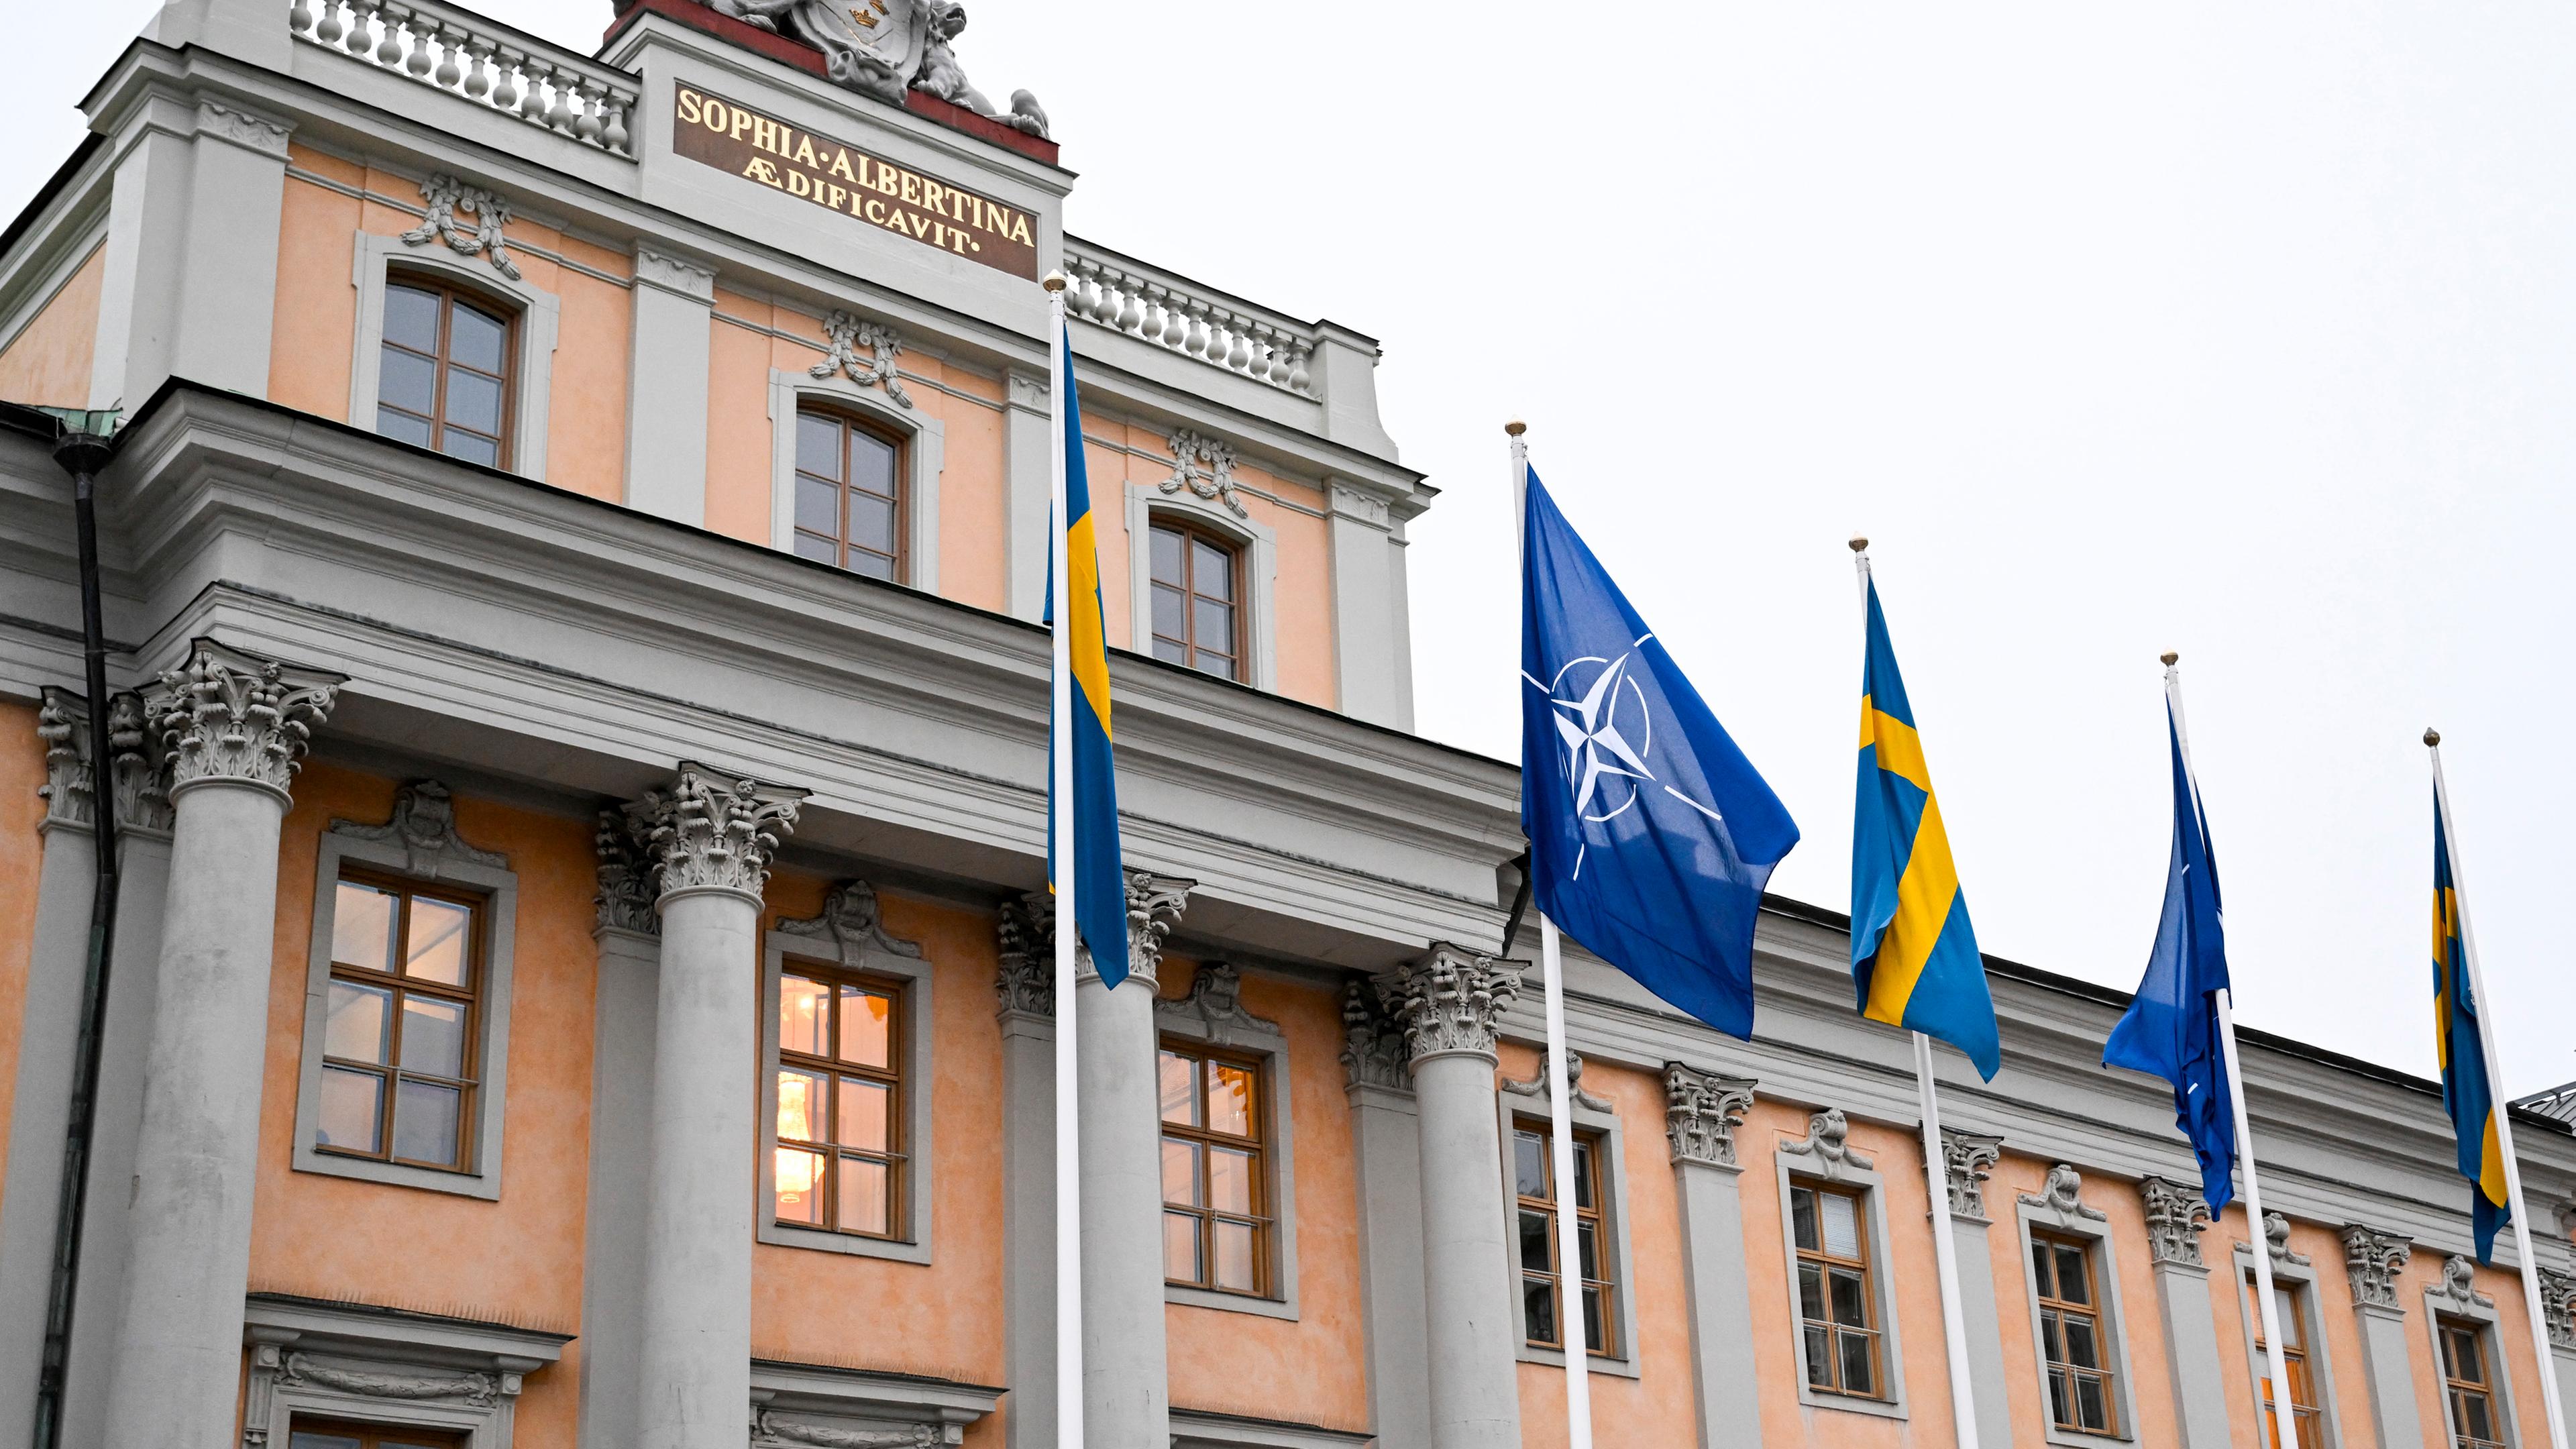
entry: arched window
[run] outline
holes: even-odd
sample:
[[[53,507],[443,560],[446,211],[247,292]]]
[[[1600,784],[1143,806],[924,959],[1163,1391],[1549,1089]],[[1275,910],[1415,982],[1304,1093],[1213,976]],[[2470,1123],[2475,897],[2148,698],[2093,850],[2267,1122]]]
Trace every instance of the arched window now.
[[[1209,532],[1171,520],[1157,520],[1151,527],[1151,613],[1152,649],[1155,657],[1233,680],[1243,680],[1244,610],[1241,603],[1240,548]]]
[[[808,407],[798,412],[795,455],[794,552],[876,578],[899,581],[905,577],[901,479],[904,473],[906,443],[844,413]]]
[[[476,294],[427,276],[405,272],[392,275],[386,283],[376,425],[378,433],[492,467],[510,466],[508,442],[514,405],[512,367],[515,318],[509,310]]]

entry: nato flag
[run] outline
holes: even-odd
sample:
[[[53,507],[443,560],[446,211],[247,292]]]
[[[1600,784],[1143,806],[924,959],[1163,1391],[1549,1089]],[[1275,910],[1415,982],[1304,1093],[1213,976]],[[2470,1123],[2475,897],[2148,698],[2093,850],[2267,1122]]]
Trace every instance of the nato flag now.
[[[2178,1127],[2195,1148],[2205,1199],[2215,1217],[2232,1199],[2236,1144],[2233,1112],[2216,1013],[2215,993],[2229,986],[2218,881],[2199,797],[2168,705],[2175,815],[2163,912],[2149,963],[2133,1002],[2106,1042],[2103,1062],[2163,1077],[2174,1086]]]
[[[1751,954],[1755,923],[1767,878],[1800,836],[1792,820],[1531,473],[1528,477],[1524,534],[1522,825],[1530,844],[1533,899],[1561,930],[1677,1008],[1728,1034],[1749,1038],[1752,1022]]]

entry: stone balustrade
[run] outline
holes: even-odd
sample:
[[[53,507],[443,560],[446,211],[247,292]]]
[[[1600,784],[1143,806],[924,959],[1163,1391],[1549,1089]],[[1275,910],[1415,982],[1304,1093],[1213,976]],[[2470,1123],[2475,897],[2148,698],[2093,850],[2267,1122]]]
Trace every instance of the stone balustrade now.
[[[620,157],[633,159],[631,118],[639,96],[633,77],[464,10],[430,0],[292,0],[288,23],[294,37],[522,120]]]
[[[1314,397],[1309,365],[1318,340],[1311,326],[1188,282],[1172,274],[1067,237],[1063,265],[1069,280],[1067,314],[1304,397]]]

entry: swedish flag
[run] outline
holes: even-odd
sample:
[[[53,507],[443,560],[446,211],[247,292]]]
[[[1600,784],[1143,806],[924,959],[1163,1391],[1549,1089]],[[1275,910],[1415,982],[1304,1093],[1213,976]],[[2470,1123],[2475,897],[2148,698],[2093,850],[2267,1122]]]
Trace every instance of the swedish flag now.
[[[1853,846],[1851,952],[1859,1006],[1863,1016],[1937,1037],[1963,1051],[1989,1081],[2000,1066],[1998,1030],[1984,971],[1914,721],[1873,582],[1867,586],[1867,633]]]
[[[2510,1217],[2504,1161],[2481,1028],[2467,960],[2458,891],[2454,879],[2439,792],[2436,796],[2432,952],[2437,1045],[2445,1106],[2456,1130],[2458,1170],[2472,1185],[2473,1227],[2479,1261],[2491,1262],[2494,1237]]]
[[[1070,633],[1072,795],[1070,815],[1075,858],[1074,925],[1104,984],[1116,988],[1128,975],[1127,913],[1114,773],[1110,696],[1094,513],[1089,495],[1080,410],[1069,336],[1061,331],[1057,340],[1063,438],[1062,459]],[[1057,802],[1052,797],[1054,775],[1050,768],[1049,879],[1053,883]],[[1051,579],[1048,592],[1050,624],[1054,594]]]

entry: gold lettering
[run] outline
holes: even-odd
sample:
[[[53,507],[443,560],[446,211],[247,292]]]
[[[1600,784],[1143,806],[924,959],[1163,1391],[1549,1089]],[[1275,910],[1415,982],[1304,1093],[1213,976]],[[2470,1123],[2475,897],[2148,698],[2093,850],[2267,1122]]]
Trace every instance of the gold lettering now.
[[[838,210],[842,208],[846,194],[845,188],[836,183],[826,183],[818,182],[817,186],[828,185],[829,194],[827,204],[832,209]]]
[[[921,205],[921,177],[907,171],[900,175],[900,190],[901,200],[908,205],[917,206]]]
[[[883,202],[871,196],[865,200],[864,219],[872,224],[885,225],[885,219],[882,213],[884,209]]]
[[[678,90],[678,119],[683,124],[700,124],[702,120],[702,98],[696,93],[684,87]]]
[[[767,159],[754,157],[749,163],[743,174],[747,177],[774,188],[780,188],[782,184],[778,172]]]
[[[909,235],[906,214],[897,207],[889,206],[883,224],[886,228],[899,234]]]
[[[922,206],[935,212],[944,211],[944,202],[949,192],[946,188],[935,182],[925,179],[922,184],[923,190]]]
[[[965,254],[969,240],[964,230],[952,229],[948,232],[950,249],[961,255]]]
[[[752,122],[749,139],[752,148],[762,150],[774,150],[775,123],[763,116],[755,116]]]
[[[917,239],[927,238],[929,227],[934,224],[925,216],[916,215],[904,218]]]
[[[721,135],[726,131],[731,113],[730,108],[723,102],[710,98],[706,101],[704,113],[704,123],[708,129],[717,134]]]
[[[854,185],[861,184],[850,166],[847,150],[836,148],[834,156],[829,169],[830,173],[850,182]]]
[[[742,140],[750,130],[754,119],[753,115],[739,107],[734,107],[729,135],[733,139]]]
[[[894,168],[880,161],[876,163],[877,178],[873,184],[881,194],[891,197],[899,195],[901,191],[901,174]]]
[[[785,175],[786,188],[791,194],[802,197],[811,196],[815,184],[803,172],[790,170]]]
[[[1011,224],[1009,238],[1023,245],[1035,246],[1028,224],[1028,219],[1025,214],[1014,213],[1010,218]]]
[[[795,158],[798,164],[817,169],[822,169],[822,164],[809,138],[800,135]]]

